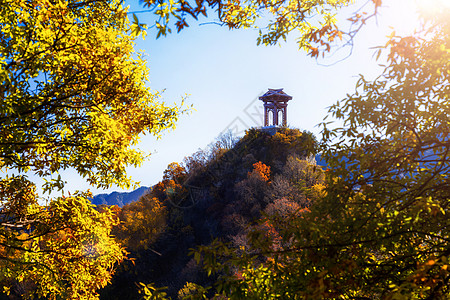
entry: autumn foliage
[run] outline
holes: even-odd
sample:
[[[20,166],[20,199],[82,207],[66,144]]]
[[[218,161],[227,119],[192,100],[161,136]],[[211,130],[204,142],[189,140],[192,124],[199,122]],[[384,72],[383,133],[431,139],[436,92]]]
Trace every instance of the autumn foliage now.
[[[146,87],[148,71],[143,58],[133,50],[135,37],[126,16],[126,9],[116,0],[83,1],[69,0],[56,1],[36,0],[25,1],[5,0],[0,3],[0,169],[2,173],[0,183],[0,291],[12,297],[26,298],[39,297],[51,299],[96,299],[98,290],[109,283],[116,267],[124,259],[125,251],[110,234],[117,221],[114,211],[108,208],[98,210],[89,203],[90,193],[77,192],[70,194],[65,187],[65,178],[58,172],[70,168],[96,188],[107,188],[112,186],[131,187],[133,182],[126,173],[126,167],[140,165],[147,155],[135,147],[141,134],[160,135],[163,130],[173,128],[181,109],[177,106],[169,106],[160,101],[158,93]],[[43,182],[43,192],[52,195],[48,199],[36,193],[37,187],[29,178]]]
[[[320,166],[312,167],[313,159],[307,160],[311,153],[309,149],[314,149],[314,139],[309,133],[287,128],[283,128],[275,135],[252,129],[243,138],[230,143],[233,139],[229,137],[220,139],[205,150],[200,150],[184,160],[184,164],[174,163],[169,164],[163,175],[163,179],[138,201],[123,207],[119,213],[121,224],[114,229],[114,233],[130,252],[129,257],[132,261],[125,261],[113,279],[112,285],[104,290],[105,297],[135,298],[143,295],[176,296],[190,297],[194,294],[201,298],[211,290],[208,286],[213,280],[189,254],[190,250],[200,245],[210,244],[214,238],[219,238],[232,245],[242,253],[252,248],[252,242],[249,236],[256,231],[263,232],[261,240],[268,241],[276,237],[276,242],[271,243],[273,249],[279,249],[284,245],[279,227],[264,216],[268,215],[289,218],[290,214],[297,215],[303,214],[312,199],[302,188],[310,184],[300,184],[311,176],[311,181],[323,182]],[[132,282],[140,282],[138,289]],[[289,188],[283,189],[281,183]],[[291,178],[292,173],[298,175]],[[297,199],[293,195],[301,195]]]
[[[2,180],[3,194],[2,200],[4,204],[6,193],[5,186],[16,189],[14,199],[27,200],[25,207],[22,202],[2,210],[2,215],[12,224],[2,228],[0,235],[0,267],[2,271],[0,278],[5,294],[18,295],[25,298],[37,295],[51,299],[58,299],[59,295],[63,295],[65,299],[93,299],[98,296],[97,291],[109,283],[117,263],[121,262],[124,258],[126,253],[123,248],[119,246],[111,234],[112,227],[118,224],[118,220],[112,209],[104,208],[102,212],[97,211],[83,193],[55,199],[45,206],[39,205],[36,200],[33,188],[21,189],[22,180],[6,182]],[[59,278],[64,278],[64,280],[54,280]]]
[[[254,169],[253,171],[248,173],[248,177],[254,176],[258,176],[262,178],[265,182],[269,181],[270,173],[270,168],[271,167],[267,166],[261,162],[256,162],[258,163],[253,164]]]

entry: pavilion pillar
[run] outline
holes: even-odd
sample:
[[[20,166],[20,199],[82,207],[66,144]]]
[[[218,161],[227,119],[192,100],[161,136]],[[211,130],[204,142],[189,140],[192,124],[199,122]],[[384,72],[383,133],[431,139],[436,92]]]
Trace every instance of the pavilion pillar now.
[[[278,107],[275,105],[273,109],[273,125],[278,126]]]
[[[267,104],[264,104],[264,126],[268,126],[269,122],[269,108]]]

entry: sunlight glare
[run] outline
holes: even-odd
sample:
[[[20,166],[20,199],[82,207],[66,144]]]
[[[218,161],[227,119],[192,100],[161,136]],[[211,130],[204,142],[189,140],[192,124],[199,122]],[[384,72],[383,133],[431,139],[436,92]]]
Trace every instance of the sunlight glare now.
[[[387,10],[389,14],[388,18],[391,23],[391,28],[394,29],[397,34],[404,35],[413,34],[415,30],[419,29],[424,20],[431,19],[444,14],[449,14],[450,19],[450,0],[392,0],[385,2]]]
[[[443,13],[448,14],[450,11],[450,0],[416,0],[416,5],[417,3],[418,10],[421,15],[426,18],[435,16]]]

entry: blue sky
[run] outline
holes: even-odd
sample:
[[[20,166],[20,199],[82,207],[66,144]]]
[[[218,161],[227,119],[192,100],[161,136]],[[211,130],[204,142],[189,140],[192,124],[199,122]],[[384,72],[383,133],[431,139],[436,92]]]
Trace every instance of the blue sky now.
[[[150,30],[146,39],[138,41],[136,47],[146,52],[146,58],[150,71],[150,88],[157,90],[165,89],[164,100],[168,103],[180,102],[182,96],[188,93],[187,104],[193,104],[195,110],[190,114],[181,117],[176,130],[164,134],[162,139],[158,141],[148,136],[143,137],[139,147],[145,151],[152,153],[150,158],[141,168],[129,169],[129,174],[142,185],[149,186],[158,182],[168,164],[174,161],[179,162],[200,148],[204,148],[222,132],[231,126],[241,132],[252,126],[261,126],[262,104],[256,99],[270,88],[284,88],[285,92],[293,97],[288,106],[288,124],[292,127],[310,131],[320,138],[318,125],[326,115],[327,107],[344,98],[347,93],[353,93],[359,73],[373,79],[381,70],[373,56],[374,51],[368,48],[384,44],[385,38],[392,30],[389,26],[393,26],[398,30],[409,30],[414,13],[410,4],[414,0],[385,0],[385,6],[391,6],[382,9],[377,24],[374,19],[357,37],[352,55],[343,61],[330,66],[323,66],[298,49],[294,35],[279,46],[256,46],[257,30],[246,30],[232,31],[216,25],[199,25],[203,22],[190,21],[190,27],[178,34],[174,34],[155,40],[156,33]],[[68,183],[66,190],[86,189],[90,187],[70,172],[66,172]],[[141,22],[152,24],[152,17],[151,13],[137,14]],[[333,63],[348,52],[344,50],[322,63]],[[134,0],[129,2],[131,11],[139,11],[144,9]],[[107,191],[101,191],[90,188],[96,194],[119,189],[114,187]],[[350,15],[344,13],[340,18],[344,19]]]

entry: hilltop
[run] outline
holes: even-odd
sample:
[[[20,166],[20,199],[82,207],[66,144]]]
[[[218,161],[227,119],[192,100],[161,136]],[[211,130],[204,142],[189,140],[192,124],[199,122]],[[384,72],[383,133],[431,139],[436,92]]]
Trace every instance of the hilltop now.
[[[189,254],[191,248],[210,244],[215,238],[230,243],[236,247],[246,247],[246,235],[248,228],[265,214],[290,211],[307,206],[309,200],[304,193],[305,187],[309,187],[323,180],[322,169],[315,165],[314,157],[316,153],[317,142],[311,133],[289,128],[278,128],[276,133],[255,129],[248,130],[242,139],[236,139],[228,135],[220,138],[206,150],[201,150],[185,158],[183,162],[170,164],[164,174],[163,180],[154,186],[152,191],[143,195],[138,201],[125,205],[118,213],[122,223],[114,233],[127,248],[133,261],[122,264],[109,287],[102,291],[102,299],[138,299],[136,282],[153,283],[159,287],[168,287],[167,293],[174,298],[186,282],[205,284],[211,280]]]

